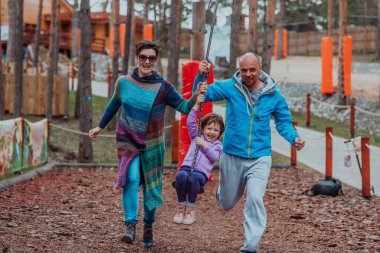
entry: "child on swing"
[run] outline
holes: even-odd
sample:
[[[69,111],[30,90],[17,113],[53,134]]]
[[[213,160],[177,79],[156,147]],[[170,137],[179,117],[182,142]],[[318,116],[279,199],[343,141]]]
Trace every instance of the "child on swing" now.
[[[176,173],[176,182],[175,186],[178,199],[178,206],[175,214],[173,218],[174,223],[190,225],[196,221],[195,206],[196,199],[200,189],[203,189],[208,180],[215,162],[218,160],[222,152],[222,145],[218,138],[224,133],[224,124],[223,119],[220,115],[212,113],[208,114],[202,119],[201,126],[201,134],[198,138],[198,127],[196,121],[196,115],[199,104],[204,101],[204,95],[200,94],[198,97],[196,103],[188,115],[187,124],[188,129],[191,140],[190,146],[180,170]],[[196,159],[194,168],[192,168],[195,155]],[[199,149],[196,155],[196,145]]]

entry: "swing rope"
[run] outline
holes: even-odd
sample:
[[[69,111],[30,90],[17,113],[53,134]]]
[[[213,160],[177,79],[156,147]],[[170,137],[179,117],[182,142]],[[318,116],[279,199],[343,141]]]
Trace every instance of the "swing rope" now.
[[[214,26],[216,23],[216,13],[218,5],[218,0],[216,0],[214,10],[213,17],[213,21],[211,25],[210,35],[208,40],[208,44],[206,54],[206,60],[209,61],[208,59],[210,48]],[[202,101],[199,105],[199,117],[198,126],[197,137],[201,137],[201,131],[203,108],[203,103]],[[196,166],[197,159],[199,152],[199,147],[197,144],[196,147],[192,164],[190,171],[193,172]],[[204,27],[206,19],[206,14],[210,11],[211,5],[212,0],[210,0],[207,8],[205,16],[202,23],[202,27]],[[203,84],[206,80],[206,75],[202,73],[202,82]],[[199,193],[200,194],[204,192],[204,188],[202,187],[201,186]],[[172,184],[172,185],[175,189],[176,185],[176,181],[175,180]]]

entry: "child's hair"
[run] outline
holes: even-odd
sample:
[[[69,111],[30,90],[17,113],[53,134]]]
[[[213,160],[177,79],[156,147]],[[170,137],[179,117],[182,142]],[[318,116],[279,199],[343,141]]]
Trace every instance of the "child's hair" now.
[[[202,130],[208,125],[212,123],[219,123],[220,127],[220,133],[219,137],[222,135],[225,129],[225,128],[222,116],[221,116],[218,114],[212,113],[210,113],[203,117],[201,125],[201,130]]]

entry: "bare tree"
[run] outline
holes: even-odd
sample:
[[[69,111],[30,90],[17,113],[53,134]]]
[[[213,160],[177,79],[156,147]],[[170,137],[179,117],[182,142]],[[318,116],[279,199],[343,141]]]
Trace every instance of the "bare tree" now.
[[[273,51],[274,37],[274,28],[275,16],[276,0],[268,0],[268,5],[266,9],[265,15],[267,16],[265,18],[264,43],[262,64],[262,68],[266,73],[270,74],[271,63],[271,59]]]
[[[79,70],[78,83],[81,86],[77,89],[81,89],[80,96],[81,100],[80,105],[80,130],[87,133],[91,129],[93,121],[92,114],[92,98],[91,75],[91,41],[92,39],[91,28],[90,9],[89,0],[81,0],[81,26],[80,45],[79,66]],[[93,158],[93,152],[92,141],[90,137],[81,135],[80,137],[79,152],[79,162],[91,162]]]
[[[161,24],[162,16],[161,18],[162,5],[160,0],[158,1],[154,1],[154,39],[159,45],[161,40],[161,38],[160,33],[162,32],[161,28]],[[157,61],[157,66],[156,66],[158,71],[162,72],[162,61],[160,56]]]
[[[192,28],[191,39],[190,57],[194,60],[203,60],[205,56],[205,30],[204,25],[205,25],[203,21],[205,18],[206,13],[205,12],[205,5],[204,1],[199,1],[201,2],[194,2],[192,3],[193,7]]]
[[[134,0],[128,0],[127,12],[126,21],[125,32],[124,55],[122,63],[123,63],[122,68],[122,72],[124,75],[128,73],[128,71],[130,52],[131,45],[132,31],[134,29],[131,29],[132,25],[132,18],[134,11]],[[133,55],[130,56],[133,58]]]
[[[8,0],[8,8],[9,30],[9,36],[7,46],[7,57],[9,62],[11,66],[11,70],[14,75],[15,92],[14,93],[13,115],[16,117],[20,117],[22,113],[22,95],[23,73],[23,4],[23,0]]]
[[[149,5],[150,1],[148,0],[144,0],[144,24],[143,22],[144,28],[149,22],[148,16],[149,10]]]
[[[257,53],[257,46],[258,36],[257,25],[258,13],[257,15],[258,7],[258,0],[248,0],[249,4],[249,21],[248,40],[248,51],[252,52]]]
[[[178,72],[179,60],[179,34],[181,23],[179,20],[181,20],[182,12],[182,0],[178,0],[176,1],[172,1],[171,5],[170,24],[171,35],[168,40],[168,48],[171,48],[168,52],[168,72],[167,77],[170,82],[172,82],[175,87],[178,88],[178,76],[179,70]],[[165,117],[165,125],[170,126],[175,117],[175,111],[171,108],[167,107]],[[168,130],[165,139],[166,145],[171,145],[171,140],[170,135]]]
[[[48,120],[52,120],[52,106],[53,90],[54,76],[56,72],[57,60],[58,54],[56,44],[57,36],[56,38],[57,31],[57,27],[56,25],[58,13],[59,8],[58,7],[60,0],[51,0],[51,20],[50,24],[49,45],[49,63],[47,83],[46,104],[46,116]]]
[[[338,91],[339,89],[338,98],[338,104],[342,105],[347,103],[346,102],[346,98],[344,94],[344,82],[345,84],[344,76],[345,76],[343,60],[343,41],[344,37],[347,33],[347,0],[339,0],[339,39],[338,60]]]
[[[285,0],[280,0],[280,19],[278,33],[279,31],[278,40],[278,46],[277,59],[282,59],[284,58],[283,43],[283,31],[285,20]]]
[[[329,37],[333,37],[334,21],[334,0],[328,0],[328,35]]]
[[[242,6],[242,0],[233,0],[232,9],[231,29],[230,44],[230,59],[229,74],[232,75],[236,70],[236,58],[238,57],[239,51],[239,41],[240,25]]]
[[[111,23],[113,25],[114,35],[113,47],[112,64],[112,71],[110,89],[112,91],[114,90],[114,86],[118,77],[120,50],[120,35],[119,31],[120,23],[120,4],[119,0],[113,0],[112,4]],[[111,121],[110,121],[108,125],[108,129],[116,130],[116,119],[114,116]],[[110,97],[112,96],[111,92],[109,93]]]
[[[377,26],[377,35],[376,52],[376,59],[379,60],[380,60],[380,0],[378,0],[378,9]]]
[[[135,51],[136,53],[135,46],[135,34],[136,22],[134,13],[132,13],[131,28],[131,42],[129,50],[131,58],[130,56],[130,64],[131,66],[135,66]]]
[[[4,115],[5,113],[5,98],[4,94],[5,90],[5,87],[2,70],[2,57],[3,53],[2,51],[2,47],[0,44],[0,115]],[[2,24],[1,19],[2,18],[1,11],[0,12],[0,41],[1,39],[1,28]],[[1,6],[1,0],[0,3],[0,10],[2,9]]]
[[[36,67],[37,67],[39,59],[39,45],[40,39],[41,25],[41,21],[43,4],[43,0],[39,0],[38,10],[37,19],[37,25],[35,35],[34,51],[33,66]]]
[[[79,19],[79,15],[78,6],[79,8],[78,0],[74,0],[74,2],[71,6],[73,10],[72,14],[71,15],[71,51],[70,53],[71,59],[75,59],[78,55],[77,42],[77,32]]]

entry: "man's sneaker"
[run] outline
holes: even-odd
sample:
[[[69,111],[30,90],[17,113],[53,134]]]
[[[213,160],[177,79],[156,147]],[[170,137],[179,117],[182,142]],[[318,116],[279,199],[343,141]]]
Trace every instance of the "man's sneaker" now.
[[[136,230],[136,224],[127,224],[125,233],[123,233],[121,240],[126,243],[133,244],[135,240]]]
[[[185,217],[186,207],[186,205],[178,205],[175,216],[173,218],[173,222],[178,224],[182,224]]]
[[[183,219],[183,224],[189,225],[193,224],[196,220],[196,215],[195,208],[187,208],[184,220]]]

